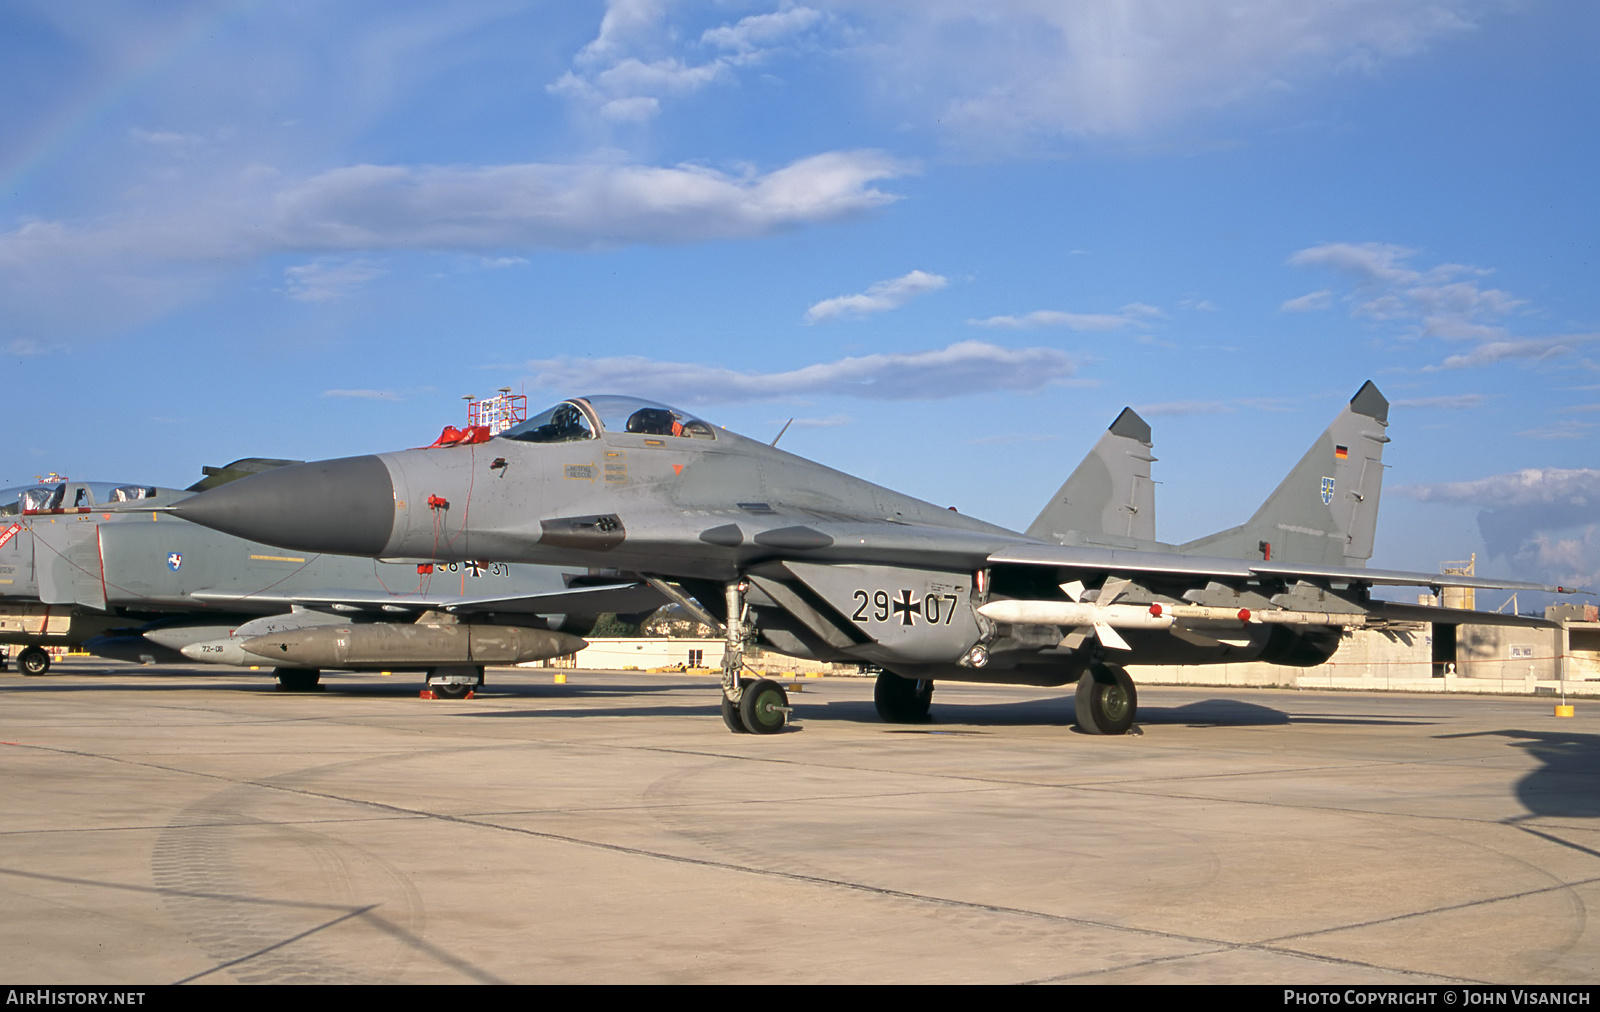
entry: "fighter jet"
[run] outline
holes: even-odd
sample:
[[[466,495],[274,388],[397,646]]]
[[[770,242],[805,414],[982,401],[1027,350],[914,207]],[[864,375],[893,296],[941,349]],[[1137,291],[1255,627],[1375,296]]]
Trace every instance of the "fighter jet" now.
[[[1154,542],[1148,425],[1126,411],[1025,532],[1013,531],[895,492],[715,426],[667,405],[617,395],[572,397],[487,441],[314,462],[250,477],[173,505],[178,517],[289,550],[442,561],[468,559],[606,567],[637,575],[728,638],[722,681],[722,716],[734,732],[782,731],[790,712],[783,688],[771,680],[744,678],[743,651],[756,640],[787,655],[876,665],[876,708],[890,722],[926,719],[935,682],[943,679],[1048,686],[1076,683],[1076,722],[1090,734],[1125,734],[1137,719],[1137,693],[1125,665],[1264,661],[1309,667],[1329,659],[1346,630],[1398,620],[1432,620],[1444,610],[1375,601],[1371,590],[1384,586],[1467,586],[1563,592],[1536,584],[1370,568],[1389,404],[1371,382],[1364,385],[1256,514],[1243,525],[1182,546]]]
[[[322,669],[423,671],[430,691],[459,698],[483,683],[483,665],[519,663],[572,653],[585,645],[579,636],[601,611],[648,612],[666,599],[636,579],[473,560],[427,565],[394,565],[340,556],[294,555],[177,520],[163,508],[193,492],[151,486],[59,481],[0,493],[0,641],[23,644],[17,663],[26,674],[43,674],[50,666],[45,644],[81,645],[98,655],[138,662],[190,660],[271,668],[285,690],[315,688]],[[196,489],[289,462],[252,459],[212,469]]]

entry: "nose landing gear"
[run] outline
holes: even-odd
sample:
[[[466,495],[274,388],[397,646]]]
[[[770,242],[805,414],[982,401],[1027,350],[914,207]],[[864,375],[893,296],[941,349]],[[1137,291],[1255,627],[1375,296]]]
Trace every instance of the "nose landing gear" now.
[[[725,725],[734,733],[773,734],[783,730],[791,712],[786,691],[775,681],[765,678],[748,681],[741,679],[745,651],[754,637],[754,626],[745,597],[748,586],[740,580],[726,585],[727,618],[725,651],[722,668],[722,689],[721,714]]]

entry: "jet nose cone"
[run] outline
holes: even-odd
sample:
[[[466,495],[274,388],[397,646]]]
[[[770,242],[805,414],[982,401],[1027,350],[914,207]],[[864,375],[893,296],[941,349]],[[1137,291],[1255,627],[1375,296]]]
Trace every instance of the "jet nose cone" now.
[[[380,457],[368,455],[281,467],[235,481],[174,504],[172,512],[180,518],[249,540],[300,551],[368,556],[380,555],[391,536],[395,512],[393,487],[389,471]]]

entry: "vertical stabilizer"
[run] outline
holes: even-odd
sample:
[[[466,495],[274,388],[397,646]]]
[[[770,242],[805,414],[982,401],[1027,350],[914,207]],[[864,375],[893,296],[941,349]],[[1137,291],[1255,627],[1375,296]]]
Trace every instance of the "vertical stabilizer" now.
[[[1248,523],[1180,546],[1183,553],[1311,564],[1363,566],[1373,552],[1383,470],[1382,460],[1389,403],[1371,381],[1367,381]]]
[[[1132,408],[1125,408],[1025,532],[1030,536],[1063,544],[1093,544],[1135,547],[1134,543],[1155,541],[1154,492],[1151,476],[1151,427]]]

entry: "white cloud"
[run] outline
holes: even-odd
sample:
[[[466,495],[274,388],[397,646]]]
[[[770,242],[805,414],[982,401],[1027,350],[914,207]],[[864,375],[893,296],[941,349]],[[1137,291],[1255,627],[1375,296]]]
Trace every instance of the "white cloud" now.
[[[1588,520],[1590,511],[1600,511],[1600,469],[1529,468],[1514,472],[1471,481],[1402,486],[1396,491],[1420,501],[1484,506],[1490,508],[1545,506],[1558,507],[1566,506],[1586,511],[1576,520]]]
[[[706,30],[701,37],[702,42],[741,53],[749,53],[779,44],[818,25],[826,16],[820,11],[805,7],[790,7],[773,13],[747,16],[735,24]]]
[[[1396,492],[1421,501],[1482,507],[1477,520],[1490,556],[1507,558],[1522,577],[1569,586],[1600,584],[1600,469],[1531,468],[1471,481],[1400,487]]]
[[[1502,290],[1483,288],[1478,281],[1461,278],[1481,278],[1492,272],[1467,265],[1446,263],[1421,271],[1406,263],[1417,251],[1383,243],[1330,243],[1298,251],[1287,259],[1291,266],[1319,268],[1349,279],[1355,287],[1347,296],[1354,315],[1382,321],[1401,321],[1411,326],[1418,335],[1456,339],[1488,341],[1506,338],[1510,333],[1498,321],[1526,303]],[[1332,302],[1333,290],[1325,289],[1284,303],[1280,308],[1291,312],[1325,308]]]
[[[1415,254],[1415,250],[1379,243],[1329,243],[1295,252],[1286,261],[1293,266],[1319,267],[1369,283],[1409,283],[1421,277],[1417,272],[1400,265],[1402,261]]]
[[[824,22],[826,15],[812,8],[786,5],[778,11],[748,16],[736,22],[703,30],[697,39],[668,21],[668,5],[656,0],[610,0],[596,37],[575,55],[572,68],[547,87],[550,92],[568,97],[583,107],[597,109],[602,118],[614,122],[646,123],[661,113],[661,99],[681,97],[712,85],[733,83],[739,69],[763,62]]]
[[[837,318],[865,316],[898,308],[918,296],[942,289],[948,283],[945,277],[918,270],[914,270],[900,277],[876,283],[868,287],[865,292],[823,300],[811,306],[805,315],[806,322],[811,323]]]
[[[584,165],[527,164],[480,167],[354,166],[323,173],[276,196],[276,219],[281,243],[297,247],[357,250],[397,248],[476,249],[513,247],[581,249],[641,243],[664,244],[765,236],[794,226],[861,215],[895,200],[870,184],[907,173],[908,167],[878,151],[854,151],[817,154],[768,173],[735,176],[696,166]]]
[[[1524,438],[1546,440],[1587,438],[1596,423],[1568,419],[1532,429],[1519,431],[1517,435]]]
[[[1131,303],[1115,314],[1097,314],[1047,310],[1035,311],[1021,316],[1004,315],[966,321],[971,325],[1007,329],[1033,329],[1047,327],[1061,327],[1076,331],[1109,331],[1143,323],[1150,319],[1165,316],[1158,308],[1140,303]]]
[[[118,329],[159,315],[194,298],[221,274],[263,256],[288,253],[349,254],[401,250],[457,251],[508,259],[508,250],[590,249],[639,244],[673,245],[705,241],[759,238],[789,229],[866,215],[898,199],[872,184],[912,172],[911,167],[877,151],[840,151],[808,157],[772,171],[734,175],[698,166],[660,167],[617,163],[462,166],[354,165],[288,183],[263,170],[221,182],[216,193],[186,194],[180,205],[82,222],[28,221],[0,235],[0,296],[14,327],[81,333]],[[327,260],[289,270],[290,295],[315,302],[336,295],[340,279],[347,285],[370,279],[374,267],[337,269]]]
[[[1474,345],[1420,371],[1433,372],[1476,367],[1516,360],[1539,362],[1566,354],[1600,335],[1572,335],[1532,337],[1514,335],[1504,321],[1528,303],[1502,289],[1486,288],[1481,280],[1493,272],[1471,265],[1445,263],[1424,269],[1410,265],[1416,250],[1382,243],[1328,243],[1298,251],[1288,258],[1289,265],[1321,269],[1348,280],[1351,286],[1341,298],[1350,306],[1351,316],[1397,325],[1401,335],[1410,338],[1435,338]],[[1334,299],[1334,289],[1324,289],[1281,304],[1281,310],[1296,311],[1324,308]]]
[[[1059,350],[1041,347],[1009,349],[984,342],[966,341],[933,351],[877,354],[846,358],[777,373],[755,373],[693,363],[667,362],[635,356],[588,359],[567,357],[527,362],[531,385],[568,393],[620,392],[683,404],[716,404],[804,395],[845,396],[876,400],[931,400],[995,391],[1033,392],[1068,379],[1075,373],[1075,360]]]
[[[961,0],[875,1],[817,5],[849,12],[872,27],[858,51],[886,97],[925,105],[929,119],[975,143],[1025,143],[1042,135],[1126,135],[1261,96],[1291,91],[1307,81],[1335,73],[1364,71],[1421,49],[1435,39],[1472,28],[1486,0],[1355,0],[1310,4],[1294,0],[1260,0],[1246,5],[1220,0],[997,0],[977,6]]]
[[[1332,293],[1330,289],[1322,289],[1293,299],[1287,300],[1280,305],[1280,310],[1288,312],[1305,312],[1316,311],[1328,308],[1332,299]]]
[[[326,302],[342,297],[355,288],[386,273],[383,269],[366,260],[338,261],[324,259],[302,265],[285,268],[286,293],[290,299],[309,302]]]
[[[1422,372],[1433,372],[1476,367],[1508,361],[1520,360],[1543,361],[1569,353],[1573,350],[1576,344],[1594,340],[1593,336],[1547,338],[1494,341],[1483,344],[1469,352],[1448,357],[1441,363],[1424,367]]]
[[[966,142],[988,148],[1027,145],[1042,137],[1126,135],[1257,97],[1291,91],[1307,81],[1340,73],[1365,72],[1423,48],[1436,39],[1471,29],[1494,0],[1339,0],[1311,5],[1297,0],[1260,0],[1244,6],[1224,0],[996,0],[980,5],[960,0],[809,0],[807,4],[772,3],[774,9],[725,24],[720,3],[610,0],[594,39],[573,56],[572,67],[551,89],[595,110],[617,100],[676,97],[712,85],[733,86],[743,69],[759,62],[768,70],[784,52],[820,48],[854,70],[868,97]]]

